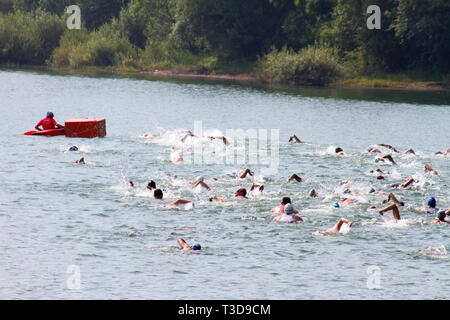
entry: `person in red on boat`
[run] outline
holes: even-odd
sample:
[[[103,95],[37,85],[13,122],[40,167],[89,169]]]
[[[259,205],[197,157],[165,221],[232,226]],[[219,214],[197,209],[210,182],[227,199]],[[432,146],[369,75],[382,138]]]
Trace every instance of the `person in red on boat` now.
[[[46,118],[42,119],[35,127],[35,129],[39,131],[45,130],[60,129],[65,127],[61,125],[56,122],[53,118],[54,118],[54,114],[51,112],[47,112]],[[39,128],[42,126],[43,129]]]

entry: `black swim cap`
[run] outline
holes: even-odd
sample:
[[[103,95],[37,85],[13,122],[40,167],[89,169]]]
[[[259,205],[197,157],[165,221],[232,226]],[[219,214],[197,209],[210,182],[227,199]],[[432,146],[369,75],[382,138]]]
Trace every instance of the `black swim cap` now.
[[[335,153],[338,153],[343,151],[343,149],[339,147],[335,149]]]
[[[151,188],[156,188],[156,184],[152,179],[148,184],[147,186]]]
[[[74,146],[73,146],[69,148],[69,151],[78,151],[78,147]]]

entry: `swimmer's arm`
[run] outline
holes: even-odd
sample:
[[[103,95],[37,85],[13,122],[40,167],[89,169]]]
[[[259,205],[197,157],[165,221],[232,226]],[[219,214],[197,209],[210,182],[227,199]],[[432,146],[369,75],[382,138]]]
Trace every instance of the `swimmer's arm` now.
[[[382,146],[390,149],[398,153],[400,153],[397,149],[390,145],[386,144],[378,144],[378,146]]]
[[[182,238],[178,238],[180,239],[177,239],[177,241],[180,246],[183,250],[193,250]]]
[[[257,183],[253,183],[249,191],[251,192],[252,191],[257,187],[260,189],[258,190],[262,192],[264,189],[264,185]]]
[[[175,201],[168,205],[171,206],[176,206],[182,204],[192,203],[192,201],[181,199],[179,199]]]
[[[207,184],[202,181],[198,181],[194,183],[194,187],[198,187],[196,186],[200,185],[204,187],[208,190],[212,190],[211,189]]]
[[[294,216],[293,219],[295,221],[303,221],[303,219],[299,216]]]
[[[255,174],[248,168],[247,169],[246,168],[240,176],[241,179],[243,179],[248,175],[246,174],[250,174],[250,176],[252,176]]]
[[[221,198],[216,195],[211,196],[209,197],[209,201],[216,200],[220,201],[221,202],[227,202],[227,201]]]

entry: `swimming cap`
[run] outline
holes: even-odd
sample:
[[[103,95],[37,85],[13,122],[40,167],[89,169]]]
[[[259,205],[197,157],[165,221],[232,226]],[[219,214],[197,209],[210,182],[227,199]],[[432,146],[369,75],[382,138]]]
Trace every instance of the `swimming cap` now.
[[[148,184],[147,186],[151,188],[156,188],[156,184],[152,179]]]
[[[193,250],[201,250],[201,245],[200,244],[196,244],[191,247]]]
[[[289,203],[284,206],[284,211],[285,213],[289,213],[289,214],[293,213],[294,208],[293,208],[292,204]]]
[[[47,118],[51,118],[55,115],[51,112],[47,112],[46,118],[47,116]]]
[[[202,181],[203,182],[204,181],[204,177],[200,176],[196,178],[196,181]]]
[[[439,212],[437,216],[437,217],[440,221],[444,221],[446,216],[445,210],[444,212],[443,210]]]
[[[340,207],[338,202],[336,202],[332,205],[336,208],[339,208]]]
[[[73,146],[69,148],[69,151],[78,151],[78,147],[74,146]]]
[[[335,149],[335,153],[338,153],[343,151],[343,149],[339,147]]]
[[[432,208],[435,208],[436,206],[436,201],[434,197],[431,197],[428,201],[428,206]]]
[[[377,191],[373,188],[371,188],[371,191],[370,189],[369,193],[373,193]]]

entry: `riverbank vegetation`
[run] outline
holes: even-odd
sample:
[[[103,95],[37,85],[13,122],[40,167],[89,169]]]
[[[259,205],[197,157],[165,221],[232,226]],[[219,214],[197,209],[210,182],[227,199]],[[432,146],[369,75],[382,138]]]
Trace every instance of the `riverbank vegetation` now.
[[[381,29],[368,30],[366,22],[369,16],[367,6],[377,4],[370,0],[148,0],[0,0],[0,64],[47,65],[56,68],[79,69],[93,67],[106,67],[121,71],[134,72],[177,69],[196,74],[249,74],[265,82],[299,85],[328,85],[333,83],[389,86],[397,81],[406,82],[422,81],[450,87],[450,3],[445,0],[384,0],[378,4],[381,9]],[[66,7],[74,4],[81,8],[81,30],[68,30]]]

